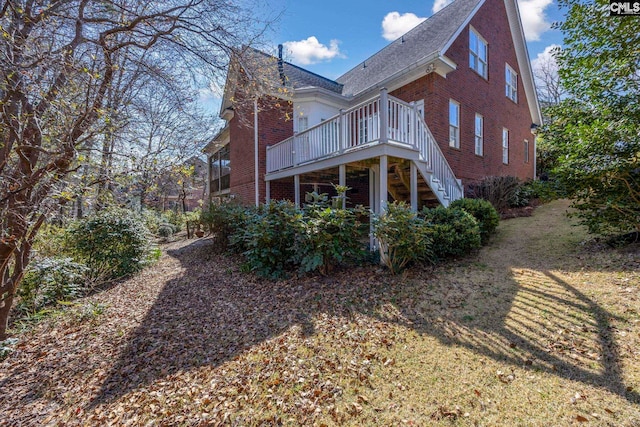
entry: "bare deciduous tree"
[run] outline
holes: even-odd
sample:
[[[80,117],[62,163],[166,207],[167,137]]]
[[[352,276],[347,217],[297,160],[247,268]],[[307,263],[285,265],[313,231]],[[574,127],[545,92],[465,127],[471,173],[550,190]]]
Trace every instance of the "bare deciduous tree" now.
[[[183,64],[183,69],[214,75],[223,71],[235,47],[244,44],[255,22],[231,0],[157,0],[150,2],[130,0],[3,0],[0,4],[0,126],[0,274],[0,340],[5,339],[9,312],[18,285],[30,260],[33,241],[49,210],[55,206],[56,192],[69,172],[75,169],[78,149],[91,146],[88,141],[103,141],[108,153],[111,142],[107,137],[113,129],[111,120],[141,85],[153,84],[163,73],[158,67],[158,58],[170,58],[174,64]]]

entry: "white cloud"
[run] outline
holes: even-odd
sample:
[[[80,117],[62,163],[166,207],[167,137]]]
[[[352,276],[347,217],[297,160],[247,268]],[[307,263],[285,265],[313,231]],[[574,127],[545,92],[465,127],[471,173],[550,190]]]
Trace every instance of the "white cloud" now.
[[[389,13],[383,18],[382,25],[382,36],[387,40],[392,41],[397,39],[404,34],[425,20],[427,18],[419,17],[412,13],[408,13],[400,14],[397,10]]]
[[[551,26],[545,14],[545,10],[554,0],[519,0],[518,3],[524,31],[527,41],[539,41],[541,34],[549,30]]]
[[[560,45],[553,44],[546,47],[543,52],[537,54],[536,58],[532,59],[531,63],[535,74],[536,70],[551,68],[557,71],[557,63],[553,54],[556,50],[560,49]]]
[[[319,42],[315,36],[311,36],[306,39],[298,41],[290,41],[283,43],[285,49],[288,55],[290,55],[292,62],[303,65],[307,65],[330,60],[337,57],[344,57],[339,49],[339,41],[334,39],[329,41],[329,47]]]
[[[432,9],[433,13],[436,13],[451,3],[452,3],[453,0],[435,0]]]

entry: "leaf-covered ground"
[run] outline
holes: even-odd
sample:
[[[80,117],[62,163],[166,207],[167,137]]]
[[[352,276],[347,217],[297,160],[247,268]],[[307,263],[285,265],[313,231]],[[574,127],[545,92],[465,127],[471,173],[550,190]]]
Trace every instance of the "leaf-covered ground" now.
[[[520,426],[565,425],[640,426],[640,253],[637,245],[620,251],[586,243],[583,229],[571,226],[564,214],[568,204],[558,201],[538,208],[532,217],[503,221],[497,236],[479,254],[434,270],[415,268],[396,278],[374,266],[340,272],[331,277],[309,277],[272,282],[241,273],[235,260],[215,253],[211,239],[172,243],[159,263],[132,279],[82,301],[80,306],[21,335],[15,351],[0,364],[0,425],[372,425],[427,425]]]

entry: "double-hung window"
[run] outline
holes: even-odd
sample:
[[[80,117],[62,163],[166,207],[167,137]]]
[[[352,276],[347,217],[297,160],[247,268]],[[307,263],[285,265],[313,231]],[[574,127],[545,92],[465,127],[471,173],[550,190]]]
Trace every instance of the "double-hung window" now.
[[[450,99],[449,104],[449,143],[450,147],[456,148],[460,148],[460,104],[455,101]]]
[[[483,116],[476,113],[475,118],[475,154],[479,156],[483,156]]]
[[[505,91],[506,97],[517,103],[517,73],[507,64],[505,64]]]
[[[504,128],[503,127],[502,136],[502,143],[503,163],[508,165],[509,161],[509,133],[508,129]]]
[[[469,48],[470,50],[469,55],[470,67],[483,77],[486,79],[488,77],[487,42],[472,28],[470,28],[469,35]]]

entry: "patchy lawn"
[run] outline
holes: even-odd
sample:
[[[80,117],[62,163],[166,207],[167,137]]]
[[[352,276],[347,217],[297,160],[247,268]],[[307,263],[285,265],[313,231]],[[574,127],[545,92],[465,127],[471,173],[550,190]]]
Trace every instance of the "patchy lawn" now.
[[[0,364],[0,425],[124,425],[462,425],[551,425],[640,426],[640,253],[638,246],[614,251],[583,242],[588,236],[564,217],[567,202],[556,202],[538,208],[532,217],[504,221],[490,245],[475,256],[434,270],[414,269],[397,278],[374,266],[322,277],[272,282],[245,275],[230,258],[214,254],[210,239],[170,244],[159,264],[121,285],[82,301],[83,305],[22,335],[15,352]]]

